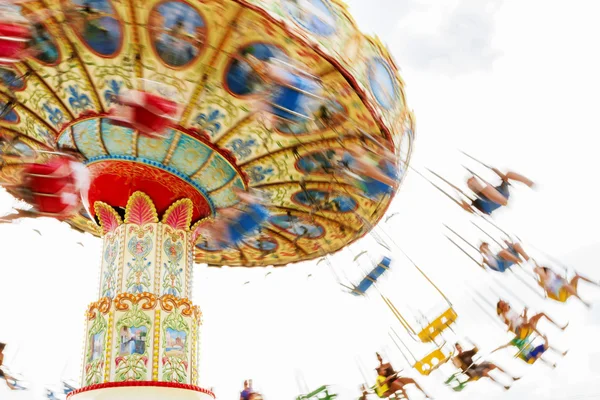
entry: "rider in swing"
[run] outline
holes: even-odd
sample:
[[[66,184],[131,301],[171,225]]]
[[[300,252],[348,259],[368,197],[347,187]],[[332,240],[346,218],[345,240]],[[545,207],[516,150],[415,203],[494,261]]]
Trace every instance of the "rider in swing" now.
[[[262,224],[269,218],[270,214],[269,210],[262,204],[263,200],[257,191],[253,194],[238,188],[237,187],[234,191],[240,201],[238,205],[219,210],[217,218],[212,224],[201,228],[205,238],[210,237],[215,245],[220,248],[235,248],[242,240],[248,236],[258,232]]]
[[[471,176],[467,181],[468,188],[478,197],[470,203],[461,199],[460,204],[462,208],[471,213],[477,211],[490,216],[496,210],[507,205],[510,196],[509,187],[511,181],[520,182],[533,188],[534,182],[520,174],[510,171],[505,174],[495,168],[490,169],[499,176],[501,180],[501,184],[495,187],[487,183],[481,182],[475,176]]]
[[[551,323],[563,331],[567,328],[568,324],[561,327],[545,313],[538,313],[528,319],[527,313],[528,309],[524,308],[522,316],[520,315],[512,309],[508,302],[500,299],[497,304],[497,313],[507,326],[509,331],[514,333],[518,338],[523,339],[527,338],[531,333],[535,332],[539,335],[543,335],[537,330],[537,324],[541,318],[545,318]]]
[[[504,272],[515,264],[519,264],[523,261],[529,261],[530,257],[524,250],[520,243],[512,243],[505,240],[507,248],[502,250],[495,254],[491,251],[487,242],[482,242],[479,248],[481,254],[483,258],[482,267],[487,264],[490,269],[499,272]]]
[[[492,351],[492,353],[511,346],[517,347],[519,350],[518,357],[529,364],[534,364],[538,359],[554,368],[557,366],[551,363],[542,358],[542,356],[546,351],[551,350],[558,353],[564,357],[568,352],[568,351],[561,352],[561,351],[550,346],[546,336],[542,336],[544,343],[537,346],[533,346],[529,337],[522,339],[516,336],[511,341],[503,345]]]
[[[10,376],[5,372],[4,371],[2,367],[3,366],[4,356],[3,352],[5,348],[6,344],[4,343],[0,343],[0,378],[3,378],[5,381],[7,386],[12,390],[17,390],[20,388],[14,384],[18,381],[15,378]]]
[[[454,365],[462,371],[468,378],[467,382],[473,381],[485,377],[500,385],[506,390],[510,389],[510,385],[504,385],[491,376],[488,373],[496,369],[512,379],[513,383],[521,378],[511,376],[510,374],[498,366],[492,363],[484,361],[477,363],[473,362],[473,358],[478,352],[477,346],[468,351],[463,351],[462,347],[458,342],[456,344],[457,355],[452,360]]]
[[[565,302],[570,296],[574,296],[583,303],[586,307],[591,308],[591,304],[583,300],[579,295],[577,289],[579,279],[600,287],[600,284],[577,274],[569,281],[565,278],[559,275],[547,267],[536,266],[533,271],[538,275],[539,279],[538,283],[545,291],[548,297],[560,302]]]
[[[416,381],[411,378],[403,377],[398,376],[399,372],[394,371],[390,363],[384,363],[380,355],[376,353],[377,358],[380,364],[377,368],[378,375],[374,389],[378,397],[383,398],[387,398],[400,391],[404,397],[408,398],[406,391],[405,386],[411,384],[415,385],[428,399],[431,398],[421,387]]]

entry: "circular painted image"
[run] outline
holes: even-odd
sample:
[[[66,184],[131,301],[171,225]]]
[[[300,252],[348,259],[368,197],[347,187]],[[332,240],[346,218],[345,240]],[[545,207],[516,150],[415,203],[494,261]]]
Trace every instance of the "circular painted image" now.
[[[369,63],[368,72],[369,85],[376,100],[384,109],[388,110],[394,107],[397,101],[397,88],[395,79],[389,64],[380,58],[375,58]]]
[[[262,237],[253,237],[242,240],[246,245],[256,250],[260,251],[271,252],[276,250],[279,244],[273,239]]]
[[[49,33],[47,29],[43,23],[38,22],[34,24],[33,23],[31,44],[35,51],[33,57],[42,63],[48,65],[55,65],[58,63],[60,56],[60,52],[58,46],[53,38]]]
[[[225,73],[225,77],[226,85],[233,94],[240,96],[245,96],[254,94],[261,90],[263,83],[260,78],[245,59],[250,56],[252,56],[262,61],[267,61],[273,58],[281,59],[286,58],[284,53],[277,47],[273,45],[265,43],[254,43],[246,46],[237,51],[236,55],[232,60]]]
[[[114,56],[120,48],[123,38],[123,31],[116,12],[109,0],[63,0],[63,8],[67,17],[68,24],[82,41],[94,52],[102,56]]]
[[[321,225],[301,219],[295,216],[283,215],[276,215],[269,218],[269,222],[275,226],[293,235],[313,239],[320,238],[324,233],[324,229]]]
[[[15,124],[19,122],[19,117],[17,113],[16,113],[14,109],[8,107],[7,103],[0,101],[0,115],[2,115],[2,120],[7,123]]]
[[[292,196],[292,201],[296,203],[309,208],[313,208],[317,207],[322,210],[343,213],[351,212],[355,210],[358,205],[352,197],[339,193],[321,190],[309,189],[309,190],[298,192]]]
[[[289,123],[279,119],[275,126],[280,133],[297,135],[311,133],[311,132],[323,130],[327,128],[334,128],[342,124],[347,118],[347,112],[344,106],[335,100],[318,103],[311,107],[311,114],[312,120],[304,119],[294,123]]]
[[[306,30],[320,36],[331,36],[336,30],[336,24],[335,15],[331,8],[330,4],[325,0],[283,0],[284,7],[291,17],[301,26]]]
[[[162,61],[170,67],[181,68],[191,64],[200,54],[206,41],[207,31],[205,20],[195,8],[182,1],[168,1],[156,5],[150,13],[148,24],[149,35],[154,49]]]
[[[336,156],[336,152],[332,149],[321,151],[316,151],[302,156],[296,163],[296,168],[305,174],[332,174],[338,165]]]
[[[25,89],[25,82],[23,78],[18,74],[14,70],[6,68],[0,68],[0,83],[4,86],[14,91],[19,91]]]

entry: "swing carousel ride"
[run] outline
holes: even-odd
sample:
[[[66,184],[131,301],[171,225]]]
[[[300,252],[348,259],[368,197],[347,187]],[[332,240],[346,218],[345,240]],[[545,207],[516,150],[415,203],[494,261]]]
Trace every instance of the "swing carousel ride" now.
[[[322,257],[341,249],[367,234],[383,215],[400,184],[404,167],[408,164],[415,120],[405,103],[403,84],[394,61],[378,39],[361,34],[345,6],[337,0],[22,0],[2,0],[0,24],[0,133],[2,160],[0,183],[12,196],[33,206],[3,217],[3,223],[22,217],[51,217],[103,239],[99,300],[89,305],[81,388],[68,394],[72,399],[139,398],[212,398],[214,394],[197,386],[198,336],[202,312],[190,301],[193,262],[217,266],[279,266]]]
[[[409,168],[465,211],[479,237],[486,235],[479,247],[458,230],[447,226],[447,239],[497,283],[510,279],[541,298],[565,303],[571,296],[588,305],[578,294],[578,282],[596,283],[576,273],[570,280],[553,269],[558,263],[538,264],[518,238],[501,229],[490,215],[507,204],[514,182],[532,186],[534,182],[514,172],[504,173],[468,155],[480,168],[467,182],[468,192],[431,170],[429,176],[409,166],[415,123],[413,114],[406,107],[403,84],[393,60],[379,40],[362,34],[340,0],[4,0],[0,1],[0,182],[7,192],[28,206],[0,218],[4,223],[23,218],[51,217],[103,239],[98,300],[88,306],[80,390],[65,384],[62,391],[74,400],[109,399],[215,398],[211,391],[198,387],[200,309],[191,302],[193,264],[248,267],[282,266],[311,259],[331,270],[350,297],[379,299],[399,329],[392,328],[388,335],[410,368],[425,378],[439,380],[459,393],[470,383],[486,377],[508,389],[516,378],[478,354],[479,348],[461,332],[462,323],[451,300],[397,244],[380,222]],[[480,301],[474,301],[495,324],[515,337],[500,348],[517,347],[516,357],[530,365],[538,361],[555,365],[545,357],[556,350],[536,325],[542,318],[565,330],[545,313],[527,315],[527,303],[501,283],[496,304],[474,289]],[[406,386],[413,386],[429,397],[416,380],[402,376],[378,354],[376,385],[363,372],[362,400],[374,393],[381,398],[407,398]],[[333,264],[339,251],[350,252],[363,279],[340,279]],[[406,287],[384,292],[382,282],[401,269]],[[297,397],[308,400],[336,398],[331,388],[324,386]],[[389,293],[407,293],[419,286],[420,302],[394,300]],[[246,386],[242,398],[263,398]],[[7,383],[20,381],[3,369]],[[407,261],[409,268],[398,268],[398,259]],[[491,172],[499,187],[486,182]],[[458,342],[473,345],[465,352]]]

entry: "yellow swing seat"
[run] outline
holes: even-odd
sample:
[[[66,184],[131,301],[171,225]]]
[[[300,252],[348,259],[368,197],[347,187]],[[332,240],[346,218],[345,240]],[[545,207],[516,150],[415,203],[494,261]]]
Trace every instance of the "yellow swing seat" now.
[[[546,291],[547,297],[551,299],[559,302],[564,303],[572,296],[571,292],[570,294],[564,287],[559,290],[558,295],[557,294]],[[576,290],[578,285],[578,281],[571,283],[568,284],[572,285]],[[544,287],[543,286],[543,283],[539,282],[540,286]]]
[[[517,337],[522,340],[523,340],[529,337],[534,331],[533,327],[527,325],[518,329],[514,332]]]
[[[439,348],[429,354],[419,361],[415,363],[413,367],[422,375],[427,376],[432,372],[448,361],[452,355],[445,355],[443,351]]]
[[[450,325],[455,322],[458,316],[451,306],[448,310],[447,310],[419,332],[417,336],[418,336],[422,343],[426,343],[431,342],[443,332]]]

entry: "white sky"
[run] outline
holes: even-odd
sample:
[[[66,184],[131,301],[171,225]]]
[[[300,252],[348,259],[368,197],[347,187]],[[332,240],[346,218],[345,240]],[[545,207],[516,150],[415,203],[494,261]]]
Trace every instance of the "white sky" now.
[[[408,100],[417,117],[417,141],[412,166],[433,168],[458,184],[466,175],[460,164],[478,167],[460,156],[460,148],[498,167],[515,169],[540,183],[537,192],[518,187],[511,199],[511,208],[497,215],[500,225],[518,234],[523,240],[571,262],[578,269],[600,279],[594,260],[599,246],[600,209],[596,205],[600,192],[597,180],[600,125],[597,117],[600,106],[600,58],[598,50],[600,4],[596,1],[394,0],[351,0],[351,11],[366,32],[376,32],[395,54],[407,85]],[[203,308],[201,382],[204,387],[214,387],[219,399],[236,398],[244,378],[251,377],[269,400],[294,399],[299,390],[296,379],[300,370],[310,389],[326,384],[335,384],[342,400],[356,398],[362,378],[355,361],[358,356],[374,380],[375,351],[383,351],[398,369],[406,364],[387,336],[390,326],[401,332],[374,290],[369,299],[358,299],[342,292],[327,265],[310,263],[275,270],[265,279],[266,270],[212,269],[197,265],[194,301]],[[78,233],[55,221],[24,221],[16,225],[0,227],[3,252],[0,283],[0,341],[8,342],[6,362],[38,385],[30,392],[10,393],[0,384],[0,399],[38,399],[44,385],[79,376],[85,307],[96,298],[101,241]],[[457,334],[465,333],[487,353],[510,338],[472,303],[472,287],[477,287],[494,301],[502,290],[491,275],[479,271],[443,237],[443,221],[476,241],[480,236],[461,211],[412,172],[389,211],[399,213],[383,227],[447,293],[460,313]],[[513,359],[509,350],[491,359],[525,377],[506,394],[483,380],[456,395],[441,383],[453,372],[449,365],[426,379],[407,369],[406,374],[415,377],[436,398],[487,399],[597,399],[600,367],[591,362],[600,355],[596,339],[600,333],[600,313],[597,305],[590,313],[576,302],[563,306],[541,301],[512,277],[495,276],[535,310],[544,310],[561,321],[572,321],[566,334],[542,324],[553,344],[572,351],[554,372],[541,365],[525,366]],[[441,305],[430,288],[399,255],[394,254],[393,271],[379,288],[400,308],[426,311]],[[362,273],[351,259],[366,247],[374,260],[385,254],[366,240],[332,258],[339,276],[356,282]],[[600,290],[583,286],[583,295],[600,303]],[[407,341],[412,351],[423,355],[428,349]],[[0,209],[8,211],[11,201],[2,195]]]

